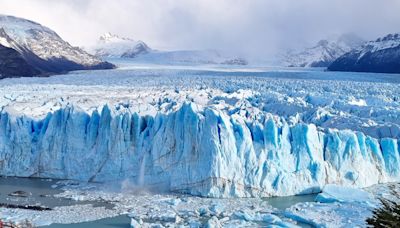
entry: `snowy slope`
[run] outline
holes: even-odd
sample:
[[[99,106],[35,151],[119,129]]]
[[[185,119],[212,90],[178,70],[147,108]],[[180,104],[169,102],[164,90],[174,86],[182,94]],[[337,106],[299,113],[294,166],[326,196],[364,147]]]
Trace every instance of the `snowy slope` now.
[[[132,39],[128,38],[120,37],[116,35],[110,33],[106,33],[100,37],[95,46],[88,48],[88,51],[92,54],[96,56],[104,58],[107,57],[118,57],[133,58],[139,55],[145,54],[151,51],[151,50],[144,42],[140,41],[136,41]]]
[[[95,57],[88,54],[82,50],[69,44],[63,40],[53,31],[46,27],[34,22],[16,17],[0,15],[0,44],[4,46],[15,50],[22,55],[26,62],[33,66],[44,73],[49,72],[55,73],[68,71],[68,70],[112,68],[113,65],[102,61]]]
[[[328,70],[337,71],[348,71],[371,72],[394,73],[400,73],[400,34],[390,34],[382,38],[378,38],[377,40],[368,42],[359,48],[354,49],[348,52],[339,58],[335,61],[329,66]]]
[[[343,35],[338,38],[329,40],[322,40],[317,43],[314,47],[308,48],[304,50],[298,51],[290,51],[285,54],[282,59],[283,65],[287,66],[298,67],[326,67],[336,59],[345,53],[357,47],[361,46],[363,40],[353,35]]]
[[[271,78],[268,73],[246,71],[240,72],[202,70],[144,69],[119,70],[81,73],[43,79],[17,80],[6,80],[1,82],[0,149],[0,174],[8,176],[29,176],[98,181],[132,178],[145,185],[161,185],[168,190],[215,197],[292,195],[319,191],[325,184],[334,183],[347,186],[363,187],[382,182],[398,181],[400,177],[399,139],[400,135],[398,84],[369,82],[284,79],[288,72],[276,73]],[[335,77],[331,73],[319,72],[320,78]],[[354,78],[358,75],[347,75]]]

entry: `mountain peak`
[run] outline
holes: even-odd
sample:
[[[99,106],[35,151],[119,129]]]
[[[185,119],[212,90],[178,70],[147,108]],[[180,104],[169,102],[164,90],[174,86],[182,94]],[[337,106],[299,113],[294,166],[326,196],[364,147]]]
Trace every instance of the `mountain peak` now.
[[[354,48],[360,47],[364,42],[361,38],[353,34],[344,34],[340,36],[335,36],[328,39],[324,39],[319,41],[315,46],[308,48],[295,52],[287,52],[283,57],[283,64],[288,66],[301,67],[326,67],[335,60],[335,59]]]
[[[109,32],[105,33],[104,34],[100,36],[99,40],[101,40],[105,41],[110,39],[114,37],[118,37],[117,36]]]
[[[328,70],[337,71],[355,71],[366,72],[389,73],[400,73],[400,35],[396,33],[394,34],[389,34],[385,36],[372,41],[367,42],[363,45],[358,48],[352,50],[342,56],[334,61],[328,68]]]
[[[109,32],[107,32],[99,37],[99,41],[103,43],[118,42],[122,42],[126,41],[130,42],[134,42],[136,41],[130,38],[122,37],[121,37],[115,34],[113,34]]]
[[[26,19],[13,16],[0,14],[0,21],[4,23],[12,24],[19,23],[24,23],[36,26],[42,26],[42,25],[36,22]]]
[[[144,42],[140,41],[136,41],[133,39],[124,37],[108,32],[99,37],[99,41],[92,47],[88,47],[88,51],[94,55],[100,57],[128,57],[132,58],[137,56],[143,54],[150,52],[152,50]]]
[[[375,52],[386,49],[398,47],[400,46],[400,34],[396,33],[392,34],[389,34],[383,37],[381,37],[377,39],[374,41],[370,41],[366,43],[360,48],[356,51],[359,51],[364,54],[361,55],[363,55],[368,52]]]
[[[396,40],[400,40],[400,34],[396,33],[392,34],[389,34],[381,38],[378,38],[375,42],[389,41]]]
[[[3,47],[3,55],[10,55],[14,56],[13,63],[18,63],[23,69],[29,69],[28,65],[36,70],[27,70],[26,72],[16,71],[9,71],[5,76],[28,76],[30,72],[32,77],[34,72],[46,74],[49,73],[59,73],[74,70],[111,68],[114,67],[112,64],[106,63],[78,48],[72,46],[61,38],[57,33],[50,29],[35,22],[21,18],[10,16],[0,15],[0,43]],[[0,74],[6,72],[1,70]],[[16,73],[13,75],[10,73]]]

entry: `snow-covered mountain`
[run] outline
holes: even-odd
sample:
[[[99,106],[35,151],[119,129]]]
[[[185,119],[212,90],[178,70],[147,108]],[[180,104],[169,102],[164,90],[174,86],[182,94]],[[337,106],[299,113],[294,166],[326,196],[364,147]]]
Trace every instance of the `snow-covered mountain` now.
[[[299,51],[289,51],[283,55],[282,60],[283,65],[287,66],[296,67],[326,67],[330,64],[336,59],[345,53],[353,49],[362,45],[364,41],[360,38],[354,35],[350,34],[346,34],[337,38],[326,40],[320,40],[315,46]]]
[[[352,50],[343,55],[332,63],[328,68],[328,70],[337,71],[347,71],[366,72],[389,73],[400,73],[400,34],[390,34],[382,38],[378,38],[377,40],[368,42],[363,45],[359,48]]]
[[[54,31],[35,22],[28,20],[11,16],[0,15],[0,45],[14,50],[19,53],[23,59],[27,64],[36,69],[35,74],[19,75],[18,71],[16,75],[6,75],[7,72],[3,72],[3,77],[12,76],[30,76],[39,74],[58,73],[74,70],[93,69],[106,69],[115,67],[112,64],[104,62],[80,49],[72,46],[57,35]]]
[[[130,38],[126,38],[106,32],[106,34],[102,35],[94,46],[87,47],[87,51],[96,56],[103,58],[134,58],[136,62],[160,64],[213,64],[236,65],[247,65],[248,63],[245,59],[238,57],[233,57],[228,55],[222,54],[218,51],[214,50],[187,50],[165,51],[151,49],[147,44],[142,41],[136,41]]]
[[[88,52],[96,56],[104,58],[107,57],[116,57],[133,58],[143,54],[149,53],[151,50],[145,42],[141,41],[136,41],[132,39],[128,38],[121,37],[110,33],[105,33],[107,34],[102,35],[94,46],[88,48]]]

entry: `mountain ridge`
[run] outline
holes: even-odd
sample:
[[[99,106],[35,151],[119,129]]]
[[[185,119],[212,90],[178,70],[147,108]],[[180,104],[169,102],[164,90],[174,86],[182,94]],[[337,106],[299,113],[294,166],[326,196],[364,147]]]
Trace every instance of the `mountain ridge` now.
[[[116,67],[112,64],[101,60],[87,53],[79,48],[71,46],[68,42],[64,41],[57,33],[52,30],[33,21],[12,16],[0,15],[0,45],[7,48],[12,49],[19,53],[20,57],[29,65],[36,69],[29,72],[33,74],[24,74],[23,72],[3,70],[0,74],[4,77],[29,76],[45,76],[51,74],[63,73],[74,70],[105,69],[110,69]],[[6,57],[2,55],[2,60]]]
[[[400,33],[395,33],[393,34],[389,34],[383,37],[377,39],[373,41],[370,41],[361,46],[360,48],[351,50],[338,58],[328,67],[328,70],[333,71],[349,71],[362,72],[385,73],[400,73]]]
[[[141,41],[137,41],[133,39],[116,35],[108,32],[100,36],[96,44],[93,46],[87,48],[88,52],[100,58],[111,58],[115,57],[134,58],[140,55],[150,53],[152,50],[145,42]]]
[[[145,42],[113,34],[108,32],[100,36],[96,44],[93,46],[85,48],[92,54],[101,58],[130,58],[137,62],[144,63],[167,64],[210,64],[233,65],[247,65],[248,61],[240,57],[232,57],[226,56],[215,50],[158,50],[150,48]]]
[[[359,46],[364,42],[362,39],[355,35],[351,34],[345,34],[334,38],[320,40],[316,45],[304,49],[299,51],[288,51],[283,55],[282,60],[283,65],[291,67],[328,67],[334,60],[350,50]]]

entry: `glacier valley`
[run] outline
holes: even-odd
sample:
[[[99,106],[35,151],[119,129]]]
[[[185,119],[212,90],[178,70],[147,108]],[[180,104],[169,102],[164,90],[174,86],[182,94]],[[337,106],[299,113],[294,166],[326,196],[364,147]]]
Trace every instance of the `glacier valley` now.
[[[88,181],[103,181],[130,178],[140,179],[146,185],[161,185],[171,191],[204,196],[222,197],[277,196],[318,192],[325,184],[334,183],[351,186],[364,187],[375,184],[398,180],[400,174],[398,140],[400,133],[398,83],[374,83],[374,74],[344,74],[345,80],[323,79],[338,73],[293,71],[237,68],[234,72],[229,68],[203,69],[134,68],[128,67],[118,70],[97,72],[86,71],[43,79],[11,79],[1,81],[0,152],[0,174],[7,176],[54,178]],[[321,79],[297,79],[298,75],[306,78],[307,74]]]
[[[349,188],[364,188],[377,184],[400,181],[400,110],[399,75],[391,74],[341,73],[299,69],[246,67],[196,66],[157,66],[119,62],[120,68],[107,71],[79,71],[47,78],[16,78],[0,80],[0,176],[6,176],[66,179],[87,182],[106,182],[131,180],[137,185],[160,189],[170,192],[217,198],[288,196],[303,194],[318,193],[332,184]]]

